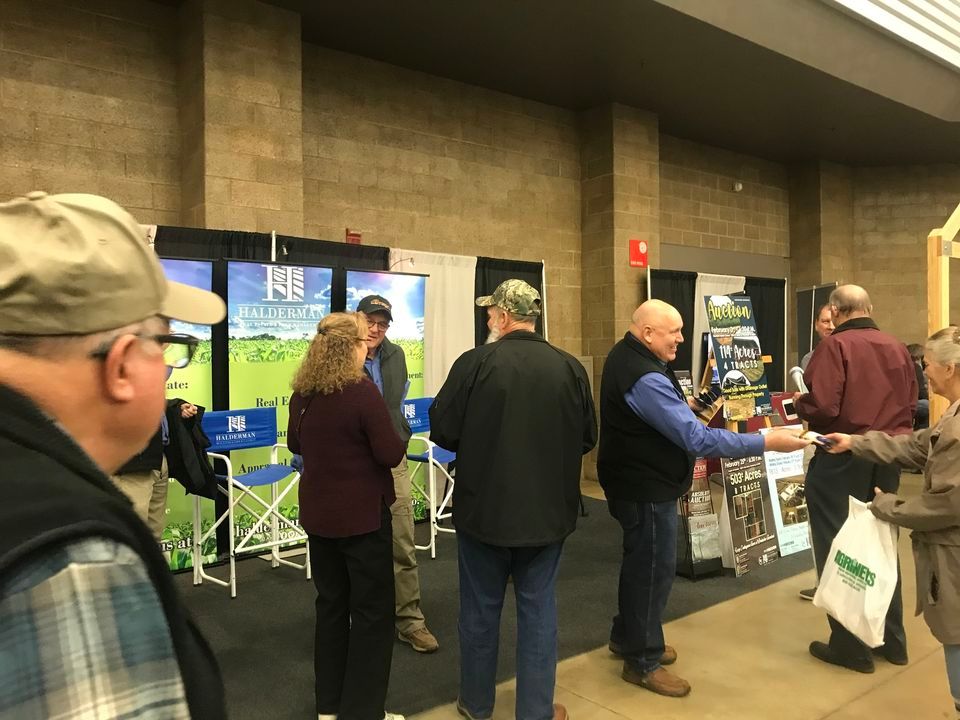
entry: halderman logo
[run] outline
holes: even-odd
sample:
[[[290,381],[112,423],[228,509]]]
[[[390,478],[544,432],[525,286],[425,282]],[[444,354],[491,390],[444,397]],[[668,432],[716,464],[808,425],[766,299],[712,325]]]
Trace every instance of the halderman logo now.
[[[270,302],[282,301],[287,302],[303,302],[305,293],[304,286],[304,267],[262,265],[266,271],[266,296],[262,300]],[[274,296],[279,294],[279,298]]]
[[[242,415],[236,416],[227,416],[227,432],[241,432],[246,430],[246,417]]]

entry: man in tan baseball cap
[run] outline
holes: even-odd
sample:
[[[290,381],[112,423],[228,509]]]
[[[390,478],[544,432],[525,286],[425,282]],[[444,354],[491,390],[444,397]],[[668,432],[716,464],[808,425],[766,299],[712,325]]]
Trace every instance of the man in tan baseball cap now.
[[[191,360],[198,339],[170,332],[169,319],[201,324],[218,323],[225,315],[224,303],[215,295],[166,280],[160,264],[135,220],[122,208],[105,198],[89,195],[52,195],[36,192],[0,205],[0,484],[4,492],[0,522],[0,613],[11,626],[0,642],[0,655],[21,658],[16,694],[0,692],[0,715],[28,715],[41,705],[49,715],[73,716],[89,710],[91,702],[116,714],[145,716],[161,705],[172,716],[224,718],[222,685],[215,659],[181,607],[164,560],[149,530],[106,476],[145,446],[158,427],[165,405],[164,388],[168,367],[183,367]],[[13,679],[0,669],[0,689]]]

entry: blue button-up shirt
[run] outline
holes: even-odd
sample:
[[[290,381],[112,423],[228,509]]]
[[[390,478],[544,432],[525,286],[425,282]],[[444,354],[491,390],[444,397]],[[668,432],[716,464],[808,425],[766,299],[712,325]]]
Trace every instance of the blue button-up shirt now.
[[[668,377],[659,373],[651,372],[642,376],[624,396],[628,405],[641,419],[675,444],[693,455],[700,457],[722,457],[737,458],[764,454],[764,439],[761,435],[742,434],[704,426],[696,417],[685,401],[681,400]]]
[[[367,374],[377,387],[383,396],[384,390],[379,347],[373,358],[367,358],[364,363],[364,368]]]

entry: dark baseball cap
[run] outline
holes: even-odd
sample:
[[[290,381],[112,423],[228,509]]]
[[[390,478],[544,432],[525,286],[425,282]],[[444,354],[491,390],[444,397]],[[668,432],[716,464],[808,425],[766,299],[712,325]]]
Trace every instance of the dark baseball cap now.
[[[390,302],[382,296],[376,295],[370,295],[361,299],[357,307],[357,311],[370,315],[374,313],[382,313],[386,315],[388,319],[392,322],[392,306]]]

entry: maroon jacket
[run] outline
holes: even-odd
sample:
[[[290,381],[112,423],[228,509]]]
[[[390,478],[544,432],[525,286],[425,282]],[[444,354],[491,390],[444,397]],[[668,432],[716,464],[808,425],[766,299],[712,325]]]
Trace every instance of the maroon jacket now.
[[[399,464],[407,449],[395,430],[382,396],[373,382],[365,378],[338,392],[305,396],[295,392],[290,399],[287,442],[290,451],[304,456],[304,471],[299,486],[300,522],[308,534],[327,538],[345,537],[369,533],[380,528],[382,507],[392,505],[395,499],[391,469]]]
[[[863,317],[849,320],[838,327],[833,333],[818,344],[804,374],[804,381],[810,392],[800,397],[795,404],[799,416],[808,422],[812,430],[824,434],[834,432],[861,434],[873,429],[895,435],[912,432],[918,389],[912,360],[905,346],[895,338],[879,330],[871,318]]]

